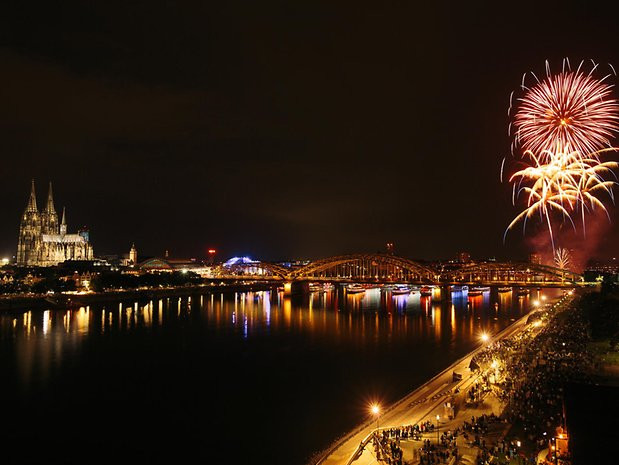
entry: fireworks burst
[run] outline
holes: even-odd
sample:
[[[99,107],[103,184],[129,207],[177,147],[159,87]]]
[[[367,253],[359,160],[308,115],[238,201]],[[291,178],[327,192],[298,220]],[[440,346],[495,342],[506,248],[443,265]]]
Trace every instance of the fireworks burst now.
[[[567,269],[570,264],[570,253],[567,249],[559,247],[556,250],[554,254],[554,262],[556,267],[562,270]]]
[[[611,97],[611,92],[614,86],[605,82],[614,72],[597,79],[593,74],[599,68],[595,63],[588,73],[583,70],[583,61],[576,71],[572,71],[566,58],[561,74],[552,75],[547,61],[546,66],[546,78],[540,81],[535,74],[529,73],[536,81],[530,89],[525,83],[527,74],[523,76],[522,88],[525,92],[523,97],[517,99],[518,103],[513,123],[515,129],[514,143],[525,151],[529,150],[539,154],[546,150],[559,152],[570,151],[577,151],[583,154],[588,154],[611,145],[610,140],[619,130],[619,102]]]
[[[512,123],[516,130],[512,151],[516,145],[524,151],[519,164],[524,165],[509,178],[513,186],[512,199],[515,205],[519,197],[526,197],[526,208],[514,218],[506,230],[505,235],[517,224],[522,222],[524,231],[529,220],[537,216],[547,227],[554,252],[555,245],[553,228],[559,219],[563,223],[569,223],[575,230],[577,217],[585,234],[585,215],[600,209],[608,216],[608,212],[601,198],[607,196],[614,202],[612,188],[617,182],[608,179],[619,165],[615,162],[600,160],[606,152],[618,150],[610,146],[610,140],[619,130],[619,101],[610,97],[613,86],[605,82],[611,75],[598,79],[592,75],[599,66],[594,64],[588,73],[582,70],[583,61],[576,71],[572,71],[566,58],[561,74],[552,75],[546,62],[546,79],[541,81],[533,74],[537,83],[529,89],[525,84],[526,74],[523,78],[522,88],[525,92],[524,96],[518,99],[518,108]],[[505,159],[501,168],[501,179],[505,163]]]
[[[525,152],[525,167],[512,175],[509,181],[513,183],[513,203],[524,193],[527,200],[527,208],[517,215],[507,228],[505,234],[522,220],[524,232],[528,220],[537,215],[546,223],[554,250],[553,219],[559,218],[564,222],[569,222],[575,230],[574,214],[578,213],[582,221],[583,233],[585,229],[585,214],[599,208],[608,215],[607,209],[598,196],[606,193],[613,200],[612,186],[617,183],[604,177],[614,172],[612,170],[618,167],[617,162],[601,162],[600,157],[605,153],[616,149],[606,149],[584,157],[579,152],[557,153],[547,150],[538,156],[529,151]]]

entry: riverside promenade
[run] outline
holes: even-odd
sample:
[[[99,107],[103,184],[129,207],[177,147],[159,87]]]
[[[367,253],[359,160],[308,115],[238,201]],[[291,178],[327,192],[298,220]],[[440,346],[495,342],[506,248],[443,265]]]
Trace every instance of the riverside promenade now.
[[[204,284],[184,286],[153,287],[138,289],[112,289],[101,292],[75,293],[66,293],[25,295],[16,295],[0,296],[0,310],[29,310],[33,309],[48,310],[65,310],[94,304],[124,301],[140,301],[171,297],[182,297],[218,293],[251,292],[271,290],[274,285],[262,283],[254,283],[250,284],[230,285]]]
[[[522,331],[527,327],[528,313],[497,334],[491,336],[478,347],[464,357],[458,360],[434,377],[392,405],[382,411],[379,418],[379,430],[429,421],[436,424],[436,415],[444,416],[443,403],[457,390],[461,391],[461,397],[471,385],[476,381],[479,376],[472,373],[469,367],[472,357],[487,345]],[[361,450],[360,445],[365,442],[376,429],[376,418],[372,418],[348,434],[330,449],[317,461],[315,465],[365,465],[377,462],[372,453],[370,444]],[[458,381],[453,380],[453,372],[462,375],[462,379]],[[443,419],[440,423],[445,424]]]

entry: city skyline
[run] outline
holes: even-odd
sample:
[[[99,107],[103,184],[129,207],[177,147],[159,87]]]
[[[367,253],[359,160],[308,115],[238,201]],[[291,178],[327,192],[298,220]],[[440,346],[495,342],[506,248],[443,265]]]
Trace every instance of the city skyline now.
[[[15,262],[20,266],[47,266],[56,265],[66,259],[71,260],[84,259],[76,256],[62,258],[59,251],[53,252],[59,257],[52,259],[49,251],[43,253],[48,259],[42,260],[42,251],[36,252],[33,246],[32,254],[38,254],[39,258],[32,257],[31,262],[26,263],[25,251],[20,252],[24,238],[30,234],[56,234],[60,232],[60,236],[50,236],[45,240],[49,241],[66,234],[66,206],[62,206],[62,221],[60,222],[54,206],[52,181],[49,182],[48,190],[41,203],[37,193],[36,182],[32,179],[28,201],[21,221],[17,254],[12,256],[12,261],[6,254],[2,260],[7,263]],[[330,258],[325,256],[321,257],[300,257],[294,256],[268,260],[261,257],[235,256],[225,255],[225,251],[221,251],[211,247],[203,252],[186,256],[170,254],[169,248],[153,253],[149,251],[140,253],[142,260],[137,260],[137,249],[133,240],[128,254],[124,250],[93,255],[92,246],[88,245],[89,249],[89,259],[100,257],[104,259],[116,256],[120,259],[127,256],[135,264],[146,259],[173,257],[207,262],[217,258],[218,262],[241,258],[246,259],[255,258],[259,261],[274,262],[307,261]],[[430,258],[422,257],[402,257],[415,259],[422,262],[454,262],[466,263],[472,261],[500,261],[503,257],[495,255],[481,256],[472,256],[468,250],[461,248],[454,255]],[[533,250],[525,257],[519,257],[511,260],[518,262],[544,263],[551,266],[556,266],[555,254],[544,250],[540,251]],[[596,256],[590,256],[586,262],[578,261],[582,256],[574,249],[560,249],[563,253],[567,253],[569,266],[575,269],[584,269],[589,262],[596,262]],[[373,250],[363,250],[359,253],[386,255],[398,255],[395,242],[389,241]],[[88,225],[82,225],[77,234],[71,234],[65,237],[72,239],[84,233],[89,238],[90,232]],[[33,220],[29,218],[33,213],[41,218]],[[615,257],[605,257],[609,262],[614,261]],[[48,226],[47,221],[52,221],[52,225]],[[50,216],[51,220],[47,220],[46,214]],[[576,263],[573,256],[578,257]]]
[[[533,17],[505,14],[500,6],[478,9],[456,6],[388,7],[298,5],[285,7],[272,3],[255,8],[230,5],[213,8],[193,3],[184,11],[158,6],[144,9],[127,5],[120,16],[114,6],[71,5],[51,10],[29,30],[18,21],[6,21],[1,52],[6,71],[1,78],[7,95],[0,116],[4,120],[1,147],[6,158],[1,213],[6,225],[0,232],[0,254],[14,256],[19,217],[27,199],[22,195],[31,178],[54,181],[58,199],[71,205],[72,216],[91,228],[96,253],[120,253],[133,243],[147,255],[205,256],[212,246],[224,256],[247,254],[267,260],[326,257],[339,254],[382,250],[387,241],[395,242],[399,255],[421,259],[446,259],[465,249],[476,257],[525,258],[535,245],[535,230],[526,236],[515,230],[503,245],[502,233],[518,209],[511,206],[511,187],[496,174],[511,145],[507,132],[509,96],[526,71],[542,72],[546,58],[556,70],[564,57],[619,64],[617,51],[612,48],[612,11],[563,4],[561,9],[537,5]],[[591,257],[618,256],[617,229],[603,219],[590,227]],[[577,34],[553,38],[570,26]],[[417,16],[429,19],[412,27],[409,21]],[[54,34],[54,23],[60,25],[63,35]],[[139,27],[128,19],[140,14]]]

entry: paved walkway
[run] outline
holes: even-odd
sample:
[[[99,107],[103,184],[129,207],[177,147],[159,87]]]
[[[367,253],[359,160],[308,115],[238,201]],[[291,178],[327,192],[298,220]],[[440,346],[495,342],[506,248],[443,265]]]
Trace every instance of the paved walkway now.
[[[468,387],[476,381],[477,375],[472,374],[468,367],[472,357],[484,347],[482,345],[456,362],[426,383],[389,408],[379,419],[381,429],[419,423],[429,420],[435,423],[437,413],[442,419],[445,415],[443,404],[451,392],[458,388],[461,392],[459,396],[464,396]],[[346,465],[353,462],[352,460],[363,440],[369,436],[376,427],[376,420],[366,422],[350,434],[333,449],[317,464],[324,465]],[[472,415],[478,416],[484,413],[489,413],[494,409],[495,413],[499,414],[499,405],[488,405],[487,400],[476,409],[467,408],[461,409],[456,415],[456,419],[448,423],[441,422],[440,431],[444,428],[454,428],[465,420],[470,420]],[[493,342],[521,331],[525,328],[528,315],[526,315],[490,339],[487,343]],[[366,465],[377,462],[373,454],[373,448],[370,443],[353,463],[357,465]],[[463,380],[456,382],[452,381],[454,371],[463,375]],[[404,461],[409,462],[412,458],[412,452],[404,451]],[[422,444],[418,441],[405,441],[413,445],[417,448]],[[430,439],[433,434],[425,434],[425,438]],[[456,396],[456,403],[462,401]],[[493,398],[498,402],[494,396],[489,396],[488,399]],[[436,431],[434,437],[436,442]]]

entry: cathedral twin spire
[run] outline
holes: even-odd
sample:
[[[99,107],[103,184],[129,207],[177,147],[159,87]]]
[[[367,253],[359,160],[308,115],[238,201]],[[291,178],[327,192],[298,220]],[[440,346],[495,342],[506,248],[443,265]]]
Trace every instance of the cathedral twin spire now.
[[[34,179],[32,179],[31,190],[29,201],[26,208],[26,212],[38,212],[36,200],[35,185]]]
[[[20,223],[17,252],[17,266],[51,266],[69,260],[93,260],[93,251],[87,231],[76,234],[67,234],[66,211],[63,207],[61,224],[54,204],[52,183],[50,181],[47,199],[44,208],[38,210],[34,180],[32,180],[30,197]]]
[[[28,204],[26,210],[28,212],[38,212],[36,197],[35,184],[34,178],[31,182],[31,191]],[[56,214],[53,198],[53,192],[51,180],[49,184],[48,197],[45,212],[53,214]]]
[[[57,234],[59,229],[66,234],[66,214],[63,207],[63,212],[62,223],[58,225],[58,216],[55,207],[53,197],[53,190],[51,181],[50,180],[46,205],[44,210],[40,212],[40,219],[43,233],[52,234]],[[25,214],[34,214],[39,213],[36,198],[35,182],[32,178],[31,187],[31,191]]]

